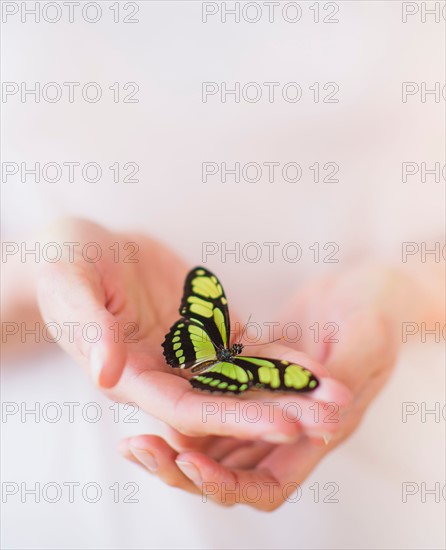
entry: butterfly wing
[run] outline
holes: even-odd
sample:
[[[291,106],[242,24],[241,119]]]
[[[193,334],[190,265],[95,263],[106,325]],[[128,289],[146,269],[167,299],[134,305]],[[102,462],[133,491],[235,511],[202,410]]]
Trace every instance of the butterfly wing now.
[[[163,343],[164,355],[168,364],[175,368],[192,368],[192,371],[201,370],[207,366],[214,364],[217,360],[216,352],[218,348],[227,347],[230,333],[230,327],[229,314],[226,297],[221,284],[215,275],[200,266],[190,271],[186,279],[180,309],[181,319],[172,326]]]
[[[203,326],[196,321],[185,319],[181,319],[172,326],[163,343],[163,352],[167,362],[172,368],[189,368],[206,361],[216,362],[217,358],[215,348]]]
[[[288,392],[305,392],[314,390],[319,384],[317,378],[307,369],[299,365],[285,361],[254,357],[237,356],[230,362],[218,362],[209,369],[190,380],[193,387],[205,391],[238,394],[246,391],[252,387],[273,391]]]
[[[227,301],[223,288],[217,277],[203,267],[198,267],[190,271],[186,279],[183,296],[180,308],[180,313],[184,318],[198,321],[203,325],[204,329],[208,334],[212,342],[218,347],[227,347],[229,342],[230,330],[230,322]]]
[[[212,392],[219,392],[237,394],[244,392],[252,386],[254,378],[252,373],[247,369],[232,362],[218,362],[211,368],[191,379],[190,382],[193,387],[202,390]]]
[[[236,365],[250,372],[252,376],[252,384],[259,388],[273,391],[306,392],[314,390],[319,384],[318,379],[306,368],[297,364],[287,361],[256,357],[238,356],[233,360]]]

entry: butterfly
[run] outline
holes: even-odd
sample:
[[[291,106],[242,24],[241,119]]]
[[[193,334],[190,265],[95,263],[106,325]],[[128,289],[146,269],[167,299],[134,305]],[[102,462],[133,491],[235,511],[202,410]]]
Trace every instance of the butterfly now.
[[[184,290],[179,312],[182,317],[172,326],[163,343],[163,353],[168,364],[173,368],[187,369],[191,375],[190,382],[193,387],[205,391],[239,394],[253,388],[284,392],[306,392],[314,390],[319,384],[318,380],[307,368],[288,361],[240,355],[244,347],[242,343],[229,344],[230,336],[230,321],[228,303],[222,285],[216,276],[203,267],[196,267],[189,272],[185,281]]]

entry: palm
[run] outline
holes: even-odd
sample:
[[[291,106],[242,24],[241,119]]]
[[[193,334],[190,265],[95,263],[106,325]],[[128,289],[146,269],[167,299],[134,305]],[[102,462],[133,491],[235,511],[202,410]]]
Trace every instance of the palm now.
[[[308,330],[299,343],[300,352],[281,346],[269,346],[268,355],[282,357],[293,352],[295,362],[302,362],[317,373],[321,373],[317,364],[311,364],[308,356],[314,357],[325,364],[332,374],[346,383],[353,393],[354,401],[339,423],[322,424],[323,431],[333,434],[332,443],[327,448],[320,439],[321,428],[304,417],[299,423],[300,431],[294,434],[294,441],[282,444],[231,437],[187,437],[170,428],[166,441],[156,436],[140,436],[124,441],[121,450],[127,458],[148,467],[141,449],[150,450],[160,463],[156,474],[167,483],[195,493],[205,493],[218,502],[226,504],[241,502],[266,510],[274,509],[284,501],[284,494],[280,489],[290,484],[301,483],[325,454],[350,434],[358,424],[364,411],[390,374],[397,350],[396,341],[389,329],[393,325],[388,315],[388,305],[398,283],[393,274],[386,271],[373,273],[359,271],[340,278],[323,280],[299,293],[288,312],[282,316],[283,322],[298,319],[302,326],[308,329],[317,319],[321,325],[329,322],[339,324],[338,342],[311,338]],[[325,393],[312,394],[321,402],[336,401],[341,407],[349,401],[339,386],[333,385],[333,379],[324,379]],[[253,485],[262,489],[276,486],[278,490],[272,500],[269,489],[261,491],[259,500],[250,501],[244,489]],[[200,479],[194,479],[194,469],[200,472]],[[293,396],[293,400],[303,402],[300,396]],[[313,397],[304,397],[310,404]]]
[[[122,402],[137,402],[142,409],[165,422],[184,435],[195,436],[219,435],[252,440],[270,437],[279,432],[283,437],[294,437],[300,430],[300,425],[285,420],[276,410],[273,419],[268,403],[261,395],[248,395],[259,407],[259,420],[254,423],[242,416],[237,422],[222,422],[217,413],[203,422],[203,412],[210,395],[194,390],[186,379],[166,365],[162,352],[161,344],[167,331],[178,316],[178,308],[187,267],[167,248],[153,240],[141,235],[118,235],[89,222],[76,220],[52,229],[47,237],[48,241],[90,243],[95,241],[103,252],[99,262],[93,263],[78,255],[73,263],[66,260],[57,265],[49,264],[42,270],[39,283],[39,299],[45,320],[63,323],[70,321],[82,326],[93,322],[101,327],[102,338],[96,343],[86,342],[79,329],[74,343],[64,339],[60,344],[92,372],[98,385],[107,391],[109,397]],[[318,376],[325,376],[327,371],[304,355],[298,359]],[[232,396],[212,397],[218,407],[230,410],[236,399]],[[135,262],[128,261],[128,243],[135,243],[138,251],[134,256]],[[290,400],[286,395],[276,397],[280,409]],[[316,399],[324,397],[324,384],[313,393]],[[307,398],[298,396],[295,400],[305,405]],[[287,359],[279,349],[275,356]]]
[[[124,307],[116,316],[120,323],[133,333],[126,337],[128,354],[126,378],[153,380],[153,372],[166,373],[168,377],[177,376],[166,363],[162,354],[160,345],[167,330],[178,316],[179,298],[184,280],[185,266],[165,249],[146,238],[137,240],[143,249],[142,260],[129,269],[120,270],[116,275],[126,279],[122,287],[140,289],[132,296],[122,296]],[[167,438],[176,452],[195,451],[203,453],[228,468],[255,469],[263,458],[276,451],[278,446],[262,441],[241,440],[234,437],[224,437],[211,435],[202,437],[190,437],[167,425]],[[166,388],[173,382],[184,387],[184,391],[189,391],[189,383],[185,380],[165,380]],[[123,383],[109,393],[114,397],[119,397],[119,390]],[[157,265],[154,264],[154,257],[157,258]]]
[[[78,254],[73,263],[66,259],[57,265],[51,264],[44,267],[39,280],[39,299],[45,320],[59,322],[96,323],[101,329],[102,337],[98,343],[87,342],[78,329],[74,343],[65,338],[60,344],[88,368],[99,386],[106,390],[110,397],[121,402],[135,402],[144,410],[169,425],[171,445],[157,436],[142,436],[142,449],[156,448],[160,464],[160,477],[176,485],[178,475],[189,490],[197,491],[197,487],[179,471],[175,458],[193,457],[200,465],[204,481],[255,482],[277,482],[271,472],[277,472],[279,486],[295,475],[287,465],[300,461],[305,471],[307,437],[301,436],[304,430],[318,433],[334,427],[314,424],[310,410],[315,401],[338,401],[341,405],[349,400],[345,388],[327,375],[326,369],[306,355],[283,346],[272,345],[268,349],[268,355],[304,365],[321,380],[321,385],[310,395],[277,393],[273,398],[263,392],[248,392],[240,397],[230,395],[216,396],[193,389],[187,380],[165,364],[161,346],[165,334],[178,316],[178,308],[187,267],[163,245],[142,235],[118,235],[91,223],[74,220],[50,231],[48,241],[97,243],[103,252],[99,261],[93,264]],[[222,419],[221,414],[212,414],[204,420],[203,415],[210,402],[216,411],[233,410],[236,405],[250,404],[256,406],[257,416],[255,423],[248,414]],[[290,418],[283,413],[290,402],[304,412],[302,418]],[[134,439],[123,443],[122,452],[131,459],[135,459]],[[130,242],[135,243],[138,250],[133,262],[127,260],[126,247]],[[116,249],[121,253],[116,262]],[[263,499],[259,507],[266,506]]]

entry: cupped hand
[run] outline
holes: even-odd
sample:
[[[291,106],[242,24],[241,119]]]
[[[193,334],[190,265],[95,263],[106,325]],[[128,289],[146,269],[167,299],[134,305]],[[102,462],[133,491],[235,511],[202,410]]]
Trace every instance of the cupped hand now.
[[[119,450],[124,457],[142,466],[167,484],[201,496],[204,501],[211,500],[224,505],[240,503],[248,504],[258,509],[270,511],[275,509],[290,496],[324,454],[322,450],[339,429],[341,412],[350,402],[350,392],[341,384],[331,378],[325,368],[304,354],[282,345],[270,345],[267,356],[284,359],[303,365],[311,370],[321,381],[321,385],[313,392],[306,394],[251,391],[246,394],[245,399],[233,399],[229,407],[222,407],[218,397],[207,393],[204,422],[214,416],[221,423],[231,425],[247,420],[255,431],[261,417],[260,406],[268,407],[269,411],[270,431],[262,437],[241,439],[235,436],[188,437],[170,428],[166,439],[153,435],[136,436],[125,439],[120,443]],[[277,424],[285,426],[281,432],[274,431]],[[253,356],[261,352],[254,349]]]
[[[268,346],[268,355],[300,362],[324,378],[314,395],[304,397],[295,395],[287,399],[299,404],[302,413],[294,439],[262,441],[242,440],[232,437],[217,437],[199,438],[185,437],[172,430],[166,440],[154,435],[131,437],[120,443],[120,451],[125,457],[143,466],[169,484],[191,492],[201,494],[203,499],[229,505],[241,503],[263,510],[273,510],[286,501],[293,489],[305,479],[321,459],[354,431],[371,402],[388,379],[396,359],[399,345],[399,322],[405,312],[404,302],[410,287],[403,273],[393,269],[370,266],[363,266],[318,281],[302,288],[289,307],[281,316],[282,323],[297,322],[302,329],[301,337],[297,343],[288,343],[288,348]],[[314,323],[328,331],[315,334]],[[333,384],[334,380],[342,381],[345,386]],[[279,400],[274,393],[270,401]],[[352,397],[344,390],[349,387]]]
[[[188,381],[167,365],[163,356],[161,344],[170,327],[177,318],[187,266],[165,246],[143,235],[114,233],[96,224],[81,219],[62,220],[41,236],[42,246],[46,243],[57,243],[64,254],[57,262],[41,263],[38,278],[38,297],[42,315],[49,329],[56,326],[62,330],[61,346],[84,366],[96,384],[105,391],[110,398],[122,402],[136,402],[143,410],[166,423],[182,436],[202,437],[217,436],[248,440],[292,440],[298,436],[306,424],[316,431],[321,431],[321,426],[313,423],[308,408],[316,401],[345,401],[346,392],[343,385],[330,378],[322,366],[302,356],[300,361],[322,379],[320,387],[309,397],[282,395],[275,397],[274,415],[271,411],[270,398],[251,392],[248,398],[256,404],[258,415],[256,422],[242,414],[237,418],[229,416],[223,423],[218,414],[209,414],[209,406],[228,411],[233,409],[236,402],[245,403],[244,399],[227,396],[213,396],[193,389]],[[291,399],[300,405],[305,413],[301,419],[289,418],[283,413]]]

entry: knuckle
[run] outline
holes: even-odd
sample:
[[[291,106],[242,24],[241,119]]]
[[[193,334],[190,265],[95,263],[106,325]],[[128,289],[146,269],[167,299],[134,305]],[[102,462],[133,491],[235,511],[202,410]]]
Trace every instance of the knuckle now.
[[[200,432],[195,429],[193,429],[190,425],[182,423],[176,426],[176,430],[182,435],[188,437],[197,437],[201,435]]]
[[[219,495],[221,496],[214,499],[218,504],[219,504],[224,507],[229,508],[234,506],[237,502],[235,498],[233,497],[229,497],[225,495]]]

